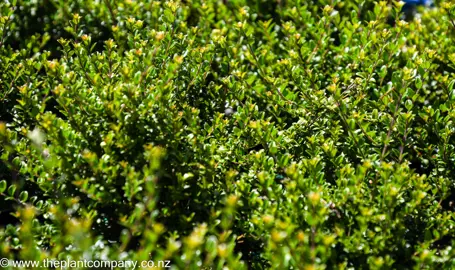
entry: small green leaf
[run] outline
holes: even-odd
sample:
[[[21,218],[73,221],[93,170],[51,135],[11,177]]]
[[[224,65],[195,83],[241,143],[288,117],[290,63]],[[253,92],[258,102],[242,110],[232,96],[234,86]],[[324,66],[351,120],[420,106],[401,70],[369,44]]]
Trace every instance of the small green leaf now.
[[[421,89],[422,85],[422,79],[421,81],[420,77],[417,77],[415,81],[415,85],[417,89]]]
[[[16,190],[16,186],[15,185],[11,185],[8,189],[8,193],[10,196],[14,196]]]
[[[410,99],[406,100],[405,105],[405,106],[407,110],[411,110],[413,106],[413,104],[411,100]]]
[[[372,113],[372,117],[374,120],[378,119],[378,110],[376,109],[374,109]]]
[[[19,196],[19,200],[23,202],[26,202],[28,198],[28,192],[26,191],[22,191]]]
[[[381,67],[379,74],[380,77],[383,78],[387,75],[387,68],[385,65]]]
[[[278,150],[278,149],[275,142],[273,141],[270,143],[269,150],[271,154],[276,154]]]
[[[355,124],[355,120],[351,118],[352,119],[348,119],[348,124],[351,130],[354,130],[356,125]]]
[[[36,203],[36,207],[39,209],[41,209],[43,205],[43,201],[41,200]]]
[[[7,186],[6,180],[1,180],[0,183],[0,193],[3,193],[6,189],[6,184]]]

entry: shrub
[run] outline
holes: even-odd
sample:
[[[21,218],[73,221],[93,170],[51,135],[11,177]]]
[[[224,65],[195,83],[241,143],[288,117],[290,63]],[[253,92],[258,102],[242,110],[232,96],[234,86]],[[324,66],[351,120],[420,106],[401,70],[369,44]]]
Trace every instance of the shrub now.
[[[211,1],[153,2],[73,0],[68,2],[42,1],[1,2],[0,41],[1,151],[0,184],[1,204],[0,255],[11,259],[36,260],[48,259],[169,260],[174,269],[224,268],[233,269],[334,269],[357,268],[386,269],[450,269],[454,268],[454,161],[455,157],[454,124],[455,13],[453,3],[439,3],[437,8],[424,10],[410,22],[401,20],[401,3],[345,1]],[[49,10],[44,16],[36,10]]]

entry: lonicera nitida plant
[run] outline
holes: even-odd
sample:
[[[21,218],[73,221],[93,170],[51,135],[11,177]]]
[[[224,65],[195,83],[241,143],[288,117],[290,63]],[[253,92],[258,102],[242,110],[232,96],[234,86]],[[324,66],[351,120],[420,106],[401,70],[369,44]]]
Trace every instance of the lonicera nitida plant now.
[[[438,1],[433,9],[418,8],[418,14],[403,21],[402,1],[255,1],[243,0],[221,1],[41,0],[35,1],[7,0],[0,3],[0,156],[0,256],[25,260],[57,259],[170,260],[173,269],[454,269],[455,133],[455,46],[455,14],[453,3]]]

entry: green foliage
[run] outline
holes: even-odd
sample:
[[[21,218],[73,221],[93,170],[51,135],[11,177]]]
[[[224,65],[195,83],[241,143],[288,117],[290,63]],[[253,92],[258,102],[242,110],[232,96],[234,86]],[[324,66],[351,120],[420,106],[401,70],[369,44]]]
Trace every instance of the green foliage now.
[[[0,220],[0,257],[28,260],[57,259],[169,260],[174,269],[267,269],[454,269],[455,137],[455,88],[455,8],[448,1],[425,11],[411,21],[400,20],[400,2],[344,1],[215,1],[45,0],[33,1],[8,1],[0,3],[0,156]]]

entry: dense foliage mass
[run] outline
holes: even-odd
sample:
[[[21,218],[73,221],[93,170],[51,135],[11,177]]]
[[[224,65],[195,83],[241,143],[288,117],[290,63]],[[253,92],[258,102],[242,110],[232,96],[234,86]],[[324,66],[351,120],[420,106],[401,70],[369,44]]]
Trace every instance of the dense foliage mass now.
[[[180,1],[84,0],[5,0],[0,5],[0,257],[30,260],[53,258],[120,260],[170,260],[174,269],[422,269],[454,269],[455,205],[455,15],[453,3],[436,1],[434,9],[419,9],[414,17],[402,18],[402,3],[395,1],[326,0],[310,1],[194,0]]]

